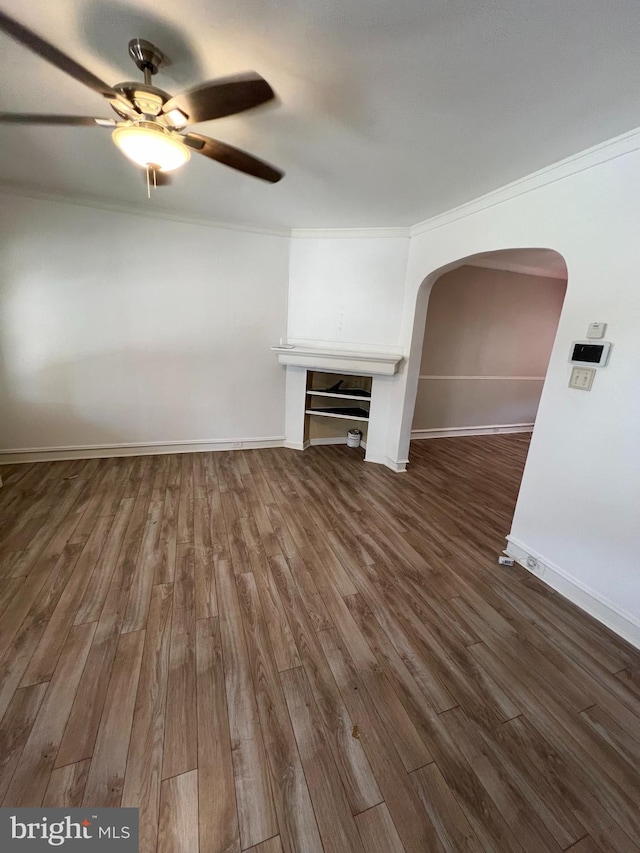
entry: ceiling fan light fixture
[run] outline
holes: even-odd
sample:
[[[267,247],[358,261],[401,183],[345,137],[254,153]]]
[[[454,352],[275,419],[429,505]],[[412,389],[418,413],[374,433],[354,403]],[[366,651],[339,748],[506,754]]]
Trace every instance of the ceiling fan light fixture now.
[[[112,135],[113,141],[126,157],[139,166],[145,168],[151,168],[163,172],[173,171],[184,165],[190,158],[190,151],[177,135],[172,133],[153,123],[146,122],[116,127]]]

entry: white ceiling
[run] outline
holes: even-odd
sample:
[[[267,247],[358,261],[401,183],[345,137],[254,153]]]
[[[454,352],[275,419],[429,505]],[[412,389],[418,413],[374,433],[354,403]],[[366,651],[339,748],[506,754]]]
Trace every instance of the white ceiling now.
[[[108,130],[0,127],[0,180],[42,191],[96,197],[120,204],[151,204],[165,210],[222,221],[297,228],[407,226],[437,214],[640,124],[639,0],[297,0],[54,0],[0,0],[4,10],[42,35],[110,83],[139,77],[127,54],[127,41],[136,35],[156,42],[174,62],[155,82],[172,93],[207,79],[253,68],[267,78],[280,97],[280,105],[197,126],[198,130],[246,149],[284,169],[287,177],[277,185],[268,185],[195,155],[171,188],[162,188],[147,202],[141,177],[113,146]],[[110,107],[97,96],[2,35],[0,39],[1,110],[58,112],[110,116]]]

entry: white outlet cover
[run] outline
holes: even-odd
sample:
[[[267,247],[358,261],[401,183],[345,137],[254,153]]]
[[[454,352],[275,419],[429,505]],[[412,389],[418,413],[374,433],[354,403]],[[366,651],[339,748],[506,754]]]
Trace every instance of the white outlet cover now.
[[[596,372],[594,368],[573,367],[571,373],[569,384],[569,387],[577,390],[590,391],[592,387],[594,377]]]
[[[594,322],[589,324],[587,331],[587,339],[602,339],[606,331],[607,324],[602,322]]]

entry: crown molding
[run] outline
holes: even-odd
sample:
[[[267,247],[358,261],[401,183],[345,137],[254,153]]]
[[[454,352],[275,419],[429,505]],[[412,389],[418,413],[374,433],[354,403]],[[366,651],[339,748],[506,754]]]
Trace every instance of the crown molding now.
[[[326,239],[371,239],[404,238],[410,238],[410,227],[363,227],[359,228],[291,228],[291,238]]]
[[[577,153],[468,202],[416,224],[409,229],[412,237],[437,229],[474,214],[596,166],[640,149],[640,127]]]
[[[411,238],[447,225],[575,174],[640,149],[640,127],[575,154],[470,201],[411,226],[387,227],[315,228],[271,228],[245,223],[219,221],[170,210],[162,210],[138,204],[115,202],[88,195],[44,192],[25,185],[10,183],[0,183],[0,194],[66,203],[121,213],[206,227],[289,238],[336,239],[370,239]]]
[[[122,213],[154,219],[177,222],[205,227],[289,238],[292,232],[287,228],[267,228],[245,223],[223,222],[176,211],[154,208],[131,203],[113,202],[99,197],[76,194],[42,192],[31,187],[8,182],[0,183],[0,194],[32,199],[50,201],[87,207],[117,213]]]

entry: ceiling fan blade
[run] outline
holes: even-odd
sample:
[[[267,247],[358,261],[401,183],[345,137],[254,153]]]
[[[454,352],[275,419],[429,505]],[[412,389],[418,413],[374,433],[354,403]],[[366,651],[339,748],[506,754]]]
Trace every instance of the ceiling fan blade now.
[[[106,98],[127,103],[121,94],[55,47],[26,27],[0,11],[0,29],[33,52],[72,77],[79,82]]]
[[[283,172],[243,151],[217,140],[195,133],[183,134],[183,140],[188,146],[207,157],[232,168],[271,183],[276,183],[284,176]]]
[[[179,115],[174,123],[177,127],[210,120],[234,114],[256,107],[273,99],[275,95],[270,85],[258,74],[251,72],[249,73],[207,82],[172,98],[164,105],[162,113],[171,119],[171,111],[178,110],[187,119],[182,122]]]
[[[44,114],[26,114],[0,113],[0,123],[5,124],[32,125],[85,126],[90,126],[115,127],[118,122],[114,119],[106,119],[81,116],[52,115]]]

